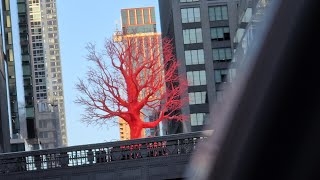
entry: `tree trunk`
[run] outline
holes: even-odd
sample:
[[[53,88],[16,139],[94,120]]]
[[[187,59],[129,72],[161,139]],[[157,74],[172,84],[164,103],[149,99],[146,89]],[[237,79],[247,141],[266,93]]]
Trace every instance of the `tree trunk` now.
[[[130,139],[136,139],[141,138],[141,133],[143,128],[142,127],[142,123],[135,123],[130,125],[129,123],[130,129],[130,137],[131,135]]]

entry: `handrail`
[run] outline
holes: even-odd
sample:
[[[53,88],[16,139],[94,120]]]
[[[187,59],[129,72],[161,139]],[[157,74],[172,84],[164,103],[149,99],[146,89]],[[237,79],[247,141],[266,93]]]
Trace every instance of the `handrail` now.
[[[52,149],[23,152],[5,153],[0,155],[0,174],[2,173],[6,174],[16,172],[33,171],[50,169],[55,168],[59,168],[89,165],[101,163],[107,163],[116,161],[140,159],[144,158],[163,157],[173,156],[192,153],[195,148],[197,143],[201,141],[205,141],[212,133],[211,129],[206,131],[202,131],[182,134],[178,134],[158,137],[137,139],[133,140],[92,144]]]

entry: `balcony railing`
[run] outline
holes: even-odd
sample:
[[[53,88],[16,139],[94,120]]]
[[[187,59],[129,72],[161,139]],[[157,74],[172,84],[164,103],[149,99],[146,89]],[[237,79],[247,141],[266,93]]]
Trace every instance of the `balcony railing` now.
[[[45,170],[55,168],[61,168],[81,166],[88,166],[103,163],[111,163],[117,161],[130,161],[138,159],[154,158],[175,156],[191,154],[199,142],[204,141],[213,133],[210,129],[209,131],[205,131],[159,137],[147,138],[133,140],[93,144],[69,147],[53,149],[23,152],[0,154],[0,173],[5,174],[17,172],[32,171]]]

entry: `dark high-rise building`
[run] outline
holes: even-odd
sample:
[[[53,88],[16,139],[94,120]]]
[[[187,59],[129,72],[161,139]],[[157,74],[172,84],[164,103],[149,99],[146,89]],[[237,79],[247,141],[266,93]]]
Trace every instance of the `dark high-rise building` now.
[[[1,53],[0,56],[0,153],[7,152],[11,151],[10,150],[10,142],[9,123],[8,105],[8,101],[7,94],[8,94],[7,89],[7,82],[6,84],[7,78],[7,74],[6,69],[7,63],[5,59],[4,53]],[[2,40],[1,38],[0,44],[0,48],[2,51],[3,47]],[[0,31],[0,35],[2,38],[2,31]]]
[[[1,9],[0,16],[2,16],[0,26],[1,24],[0,35],[1,39],[0,44],[1,51],[0,60],[0,152],[6,152],[10,151],[10,133],[19,133],[20,127],[18,112],[17,94],[16,81],[15,67],[15,63],[13,55],[13,50],[12,27],[11,16],[10,1],[0,1]]]
[[[189,104],[182,109],[182,113],[190,117],[190,121],[186,121],[182,123],[178,122],[168,122],[169,133],[178,133],[192,131],[197,131],[202,129],[207,117],[211,113],[212,105],[216,103],[220,103],[223,98],[225,88],[230,85],[234,78],[236,73],[235,68],[235,63],[232,58],[235,45],[233,40],[238,27],[239,17],[238,9],[239,5],[239,1],[235,0],[222,0],[218,1],[210,0],[159,0],[160,15],[162,32],[162,36],[172,38],[175,46],[177,59],[181,61],[181,65],[178,69],[179,73],[186,74],[189,86],[188,88]]]

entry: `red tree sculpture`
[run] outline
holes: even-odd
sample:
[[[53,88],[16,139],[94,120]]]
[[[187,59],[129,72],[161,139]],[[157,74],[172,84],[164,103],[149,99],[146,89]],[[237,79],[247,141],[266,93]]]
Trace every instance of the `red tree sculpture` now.
[[[142,129],[147,128],[153,128],[159,124],[163,119],[181,121],[186,119],[179,111],[186,100],[185,94],[187,85],[185,77],[177,73],[179,64],[173,53],[172,39],[162,39],[157,35],[145,37],[126,37],[119,41],[107,40],[104,47],[104,51],[98,53],[92,43],[87,46],[88,52],[87,60],[93,63],[95,68],[91,67],[88,71],[86,80],[80,80],[76,86],[78,91],[83,95],[77,98],[76,102],[85,106],[85,113],[82,120],[88,123],[102,124],[115,117],[119,117],[129,123],[131,139],[140,138]],[[151,112],[156,114],[157,119],[151,122],[144,122],[142,115],[147,115],[146,112]]]

